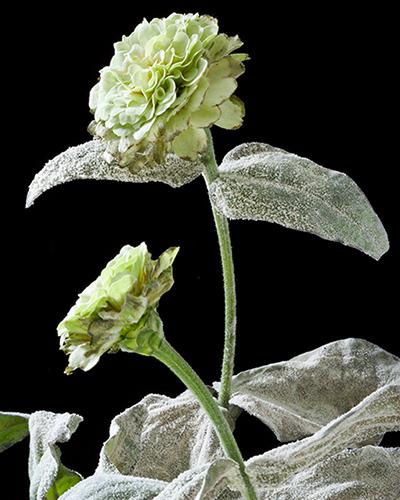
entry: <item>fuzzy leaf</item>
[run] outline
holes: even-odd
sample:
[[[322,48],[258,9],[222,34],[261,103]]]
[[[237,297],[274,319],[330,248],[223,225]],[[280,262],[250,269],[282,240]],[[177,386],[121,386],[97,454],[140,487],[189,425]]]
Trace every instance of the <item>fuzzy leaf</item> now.
[[[58,498],[69,488],[81,480],[81,476],[77,473],[68,469],[62,465],[60,459],[61,453],[57,443],[63,443],[68,441],[77,428],[82,419],[79,415],[65,413],[63,414],[55,414],[50,412],[40,411],[32,414],[29,420],[30,442],[29,467],[30,487],[30,500],[53,500]]]
[[[107,180],[126,182],[141,183],[154,181],[165,183],[173,187],[179,187],[194,180],[202,172],[202,165],[198,162],[184,160],[172,154],[167,155],[165,165],[149,165],[141,166],[136,169],[125,167],[121,167],[115,162],[108,164],[103,157],[106,147],[106,143],[99,140],[92,140],[81,145],[70,148],[49,161],[33,180],[29,188],[26,203],[27,207],[31,206],[38,197],[49,189],[61,184],[80,179]]]
[[[30,415],[11,412],[0,412],[0,453],[26,437],[29,433],[28,420]]]
[[[277,500],[327,500],[352,499],[375,500],[379,498],[394,500],[399,498],[398,472],[400,465],[400,450],[381,448],[362,444],[376,440],[386,432],[400,430],[400,388],[397,372],[397,359],[365,341],[350,340],[337,342],[298,357],[286,364],[297,362],[311,382],[311,373],[306,372],[313,367],[335,365],[338,373],[346,382],[346,369],[353,371],[355,364],[354,356],[365,357],[364,364],[375,363],[376,389],[365,397],[360,393],[361,402],[341,400],[343,414],[335,418],[312,435],[303,439],[271,450],[246,462],[247,471],[260,499]],[[111,437],[103,448],[99,468],[93,477],[81,482],[62,496],[61,500],[105,500],[109,498],[148,500],[241,500],[244,496],[237,466],[232,460],[216,458],[207,463],[200,460],[185,463],[181,468],[192,467],[167,482],[137,477],[138,469],[130,472],[129,467],[137,461],[139,447],[157,462],[157,452],[161,454],[161,459],[172,460],[163,453],[166,442],[164,438],[151,446],[151,442],[162,436],[162,426],[170,433],[169,455],[182,453],[180,439],[188,443],[185,433],[187,422],[192,429],[191,417],[178,408],[189,396],[187,392],[174,400],[153,394],[114,420],[111,429]],[[173,407],[172,415],[181,415],[181,419],[171,418],[164,410]],[[366,368],[366,385],[372,384],[372,376]],[[151,474],[164,473],[158,464]],[[362,378],[363,372],[360,366],[355,376]],[[322,398],[322,406],[327,407],[325,393]],[[382,379],[388,382],[379,388]],[[141,435],[144,445],[136,438]],[[193,408],[194,414],[198,415],[198,408]],[[326,379],[326,386],[333,381]],[[351,407],[345,411],[346,403]],[[141,475],[147,474],[143,468]]]
[[[349,469],[349,460],[340,461],[353,447],[362,450],[373,448],[369,446],[359,448],[359,444],[373,439],[387,432],[400,431],[400,385],[397,383],[384,387],[367,397],[354,408],[330,423],[311,436],[299,441],[278,447],[246,462],[250,477],[261,493],[259,497],[277,500],[286,499],[301,499],[308,498],[306,491],[312,489],[312,481],[319,483],[321,499],[341,498],[333,494],[332,482],[345,481],[339,489],[345,490],[349,485],[345,478],[350,474],[355,484],[358,479],[356,470],[360,465],[361,450],[354,455],[353,468]],[[389,480],[385,471],[375,468],[374,473],[380,482],[371,486],[366,485],[363,500],[374,500],[378,498],[398,498],[391,495],[394,480]],[[292,484],[292,496],[281,496],[288,484]],[[303,486],[305,491],[300,488],[301,480],[308,477],[311,484]],[[312,467],[321,472],[321,476],[313,478]],[[376,491],[390,492],[389,496],[376,496]],[[394,468],[399,457],[392,463]],[[333,468],[332,461],[337,461]],[[369,451],[363,457],[368,457]]]
[[[329,240],[337,241],[360,250],[376,259],[380,258],[390,247],[385,229],[363,193],[352,179],[342,173],[324,168],[309,160],[268,145],[259,143],[248,143],[234,148],[224,159],[219,169],[220,175],[210,186],[210,195],[216,208],[228,218],[260,220],[278,223],[286,227],[312,233]]]
[[[109,500],[113,499],[124,500],[149,500],[155,498],[156,495],[165,488],[166,484],[161,481],[143,478],[126,476],[119,474],[107,474],[98,472],[92,476],[82,481],[74,487],[69,490],[60,498],[63,500]]]
[[[114,419],[110,428],[110,437],[103,446],[101,453],[98,471],[105,473],[121,473],[126,475],[146,477],[166,481],[171,481],[184,471],[212,461],[224,455],[214,430],[208,418],[188,390],[176,398],[152,394],[145,397],[141,402],[126,410]],[[238,414],[237,409],[232,408],[228,417],[232,426]]]
[[[345,450],[322,461],[309,468],[305,468],[281,483],[270,487],[260,487],[261,493],[260,498],[271,500],[362,500],[398,500],[400,496],[400,483],[399,479],[400,467],[400,448],[391,449],[369,446],[356,449]]]
[[[400,359],[373,344],[361,339],[350,338],[331,343],[309,352],[295,357],[288,361],[273,364],[245,371],[233,377],[231,404],[238,406],[258,418],[271,428],[279,440],[284,442],[301,438],[314,433],[334,419],[350,410],[368,396],[390,384],[400,380]],[[220,384],[214,384],[217,390]]]
[[[172,499],[177,500],[240,500],[244,498],[241,494],[242,485],[238,469],[236,463],[229,459],[220,459],[210,464],[204,465],[187,471],[180,475],[165,488],[156,498],[156,500],[168,500]]]

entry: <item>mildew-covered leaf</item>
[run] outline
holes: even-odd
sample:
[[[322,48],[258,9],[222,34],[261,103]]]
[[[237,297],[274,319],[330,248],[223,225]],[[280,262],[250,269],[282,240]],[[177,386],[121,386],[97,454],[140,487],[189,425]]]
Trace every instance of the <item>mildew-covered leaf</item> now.
[[[146,478],[126,476],[119,474],[109,474],[99,472],[82,481],[74,487],[67,491],[60,499],[64,500],[149,500],[155,498],[157,494],[165,488],[166,484],[164,482]]]
[[[323,393],[322,398],[322,413],[329,422],[309,437],[274,449],[247,461],[245,465],[260,500],[340,500],[375,500],[379,498],[397,500],[399,492],[400,450],[381,448],[363,444],[375,441],[387,432],[400,431],[400,385],[398,375],[398,359],[368,342],[355,339],[349,339],[331,344],[290,360],[291,367],[304,372],[310,385],[319,368],[327,386],[335,381],[333,366],[338,370],[336,378],[346,384],[351,377],[359,377],[361,381],[357,389],[358,405],[354,399],[354,393],[344,391],[338,405],[330,408],[328,403],[333,394]],[[182,453],[179,440],[184,441],[183,456],[188,456],[187,446],[193,440],[184,434],[187,426],[196,429],[188,412],[199,417],[199,408],[194,406],[190,393],[186,392],[174,400],[163,396],[151,395],[115,419],[111,427],[111,436],[103,448],[99,466],[94,476],[83,481],[62,496],[61,500],[130,500],[134,498],[138,500],[240,500],[244,498],[238,467],[232,460],[207,455],[210,461],[187,459],[171,469],[171,458],[162,453],[166,445],[170,455]],[[167,444],[160,427],[163,423],[176,442]],[[161,481],[154,477],[149,479],[147,474],[161,474],[172,476],[169,481]],[[147,457],[138,477],[139,450]],[[157,460],[157,452],[161,454],[161,460],[169,461],[165,471]],[[278,381],[283,379],[279,375],[283,363],[265,367],[267,372],[274,366],[280,366],[277,371]],[[151,456],[156,461],[154,469],[147,465]],[[375,381],[367,366],[370,362],[374,367]],[[364,374],[367,381],[365,390],[361,386]],[[356,356],[363,358],[363,364],[357,365]],[[173,477],[179,467],[183,470],[177,477]],[[344,413],[334,418],[337,412]]]
[[[60,460],[61,453],[57,443],[63,443],[68,441],[77,428],[82,419],[79,415],[65,413],[63,414],[55,414],[51,412],[41,411],[32,414],[29,420],[30,442],[29,465],[30,491],[30,500],[51,500],[59,498],[67,489],[79,482],[82,478],[79,474],[63,466]]]
[[[82,481],[63,495],[60,500],[148,500],[152,499],[159,500],[236,500],[243,498],[240,493],[241,489],[240,478],[237,465],[229,459],[219,459],[214,462],[196,467],[181,474],[170,483],[141,477],[123,475],[118,473],[106,473],[98,471],[92,476]]]
[[[238,469],[236,463],[229,459],[219,459],[210,464],[207,464],[184,472],[168,485],[156,498],[156,500],[168,500],[172,499],[179,500],[240,500],[244,498],[241,493],[242,489],[242,485]]]
[[[29,415],[20,413],[10,412],[0,412],[0,453],[16,443],[24,439],[29,433],[28,423]]]
[[[224,456],[223,452],[216,434],[207,416],[189,391],[186,391],[176,398],[159,395],[150,394],[141,401],[116,417],[111,424],[110,437],[103,446],[101,453],[98,471],[108,473],[119,473],[127,475],[144,477],[167,481],[171,481],[184,471],[212,461]],[[233,426],[239,411],[233,407],[227,416]]]
[[[295,481],[295,476],[317,465],[323,467],[324,462],[347,449],[360,448],[360,444],[368,441],[387,432],[400,431],[400,385],[395,383],[378,390],[366,398],[350,411],[334,420],[311,436],[299,441],[281,446],[249,460],[246,464],[251,478],[266,498],[270,498],[269,494],[274,491],[278,491],[289,481]],[[328,492],[332,479],[329,474],[321,479]],[[296,498],[308,498],[300,490]],[[377,497],[371,496],[366,496],[366,499]],[[271,498],[281,498],[277,495]]]
[[[260,498],[271,500],[367,500],[398,500],[400,496],[400,448],[391,449],[371,446],[367,446],[357,449],[351,449],[345,450],[295,474],[282,483],[274,486],[260,488],[261,493]]]
[[[233,377],[231,404],[238,406],[258,418],[271,428],[279,440],[284,442],[301,438],[314,433],[334,419],[350,410],[368,396],[390,384],[400,380],[400,359],[371,343],[361,339],[351,338],[330,343],[314,350],[295,357],[288,361],[273,364],[245,371]],[[214,384],[217,389],[220,384]]]
[[[164,165],[154,165],[138,166],[136,169],[132,167],[121,167],[115,162],[108,164],[103,157],[106,147],[105,142],[98,140],[92,140],[79,146],[71,147],[48,162],[40,172],[34,178],[29,188],[26,203],[27,207],[31,206],[38,197],[49,189],[61,184],[80,179],[109,180],[125,182],[142,183],[154,181],[165,183],[173,187],[178,187],[190,182],[200,175],[203,166],[199,162],[184,160],[172,154],[168,154]]]
[[[307,159],[261,143],[251,143],[238,146],[228,153],[219,168],[220,175],[209,187],[212,200],[217,209],[228,218],[260,220],[278,223],[286,227],[312,233],[329,240],[337,241],[360,250],[376,259],[380,258],[390,247],[385,229],[363,193],[352,179],[342,173],[324,168]]]

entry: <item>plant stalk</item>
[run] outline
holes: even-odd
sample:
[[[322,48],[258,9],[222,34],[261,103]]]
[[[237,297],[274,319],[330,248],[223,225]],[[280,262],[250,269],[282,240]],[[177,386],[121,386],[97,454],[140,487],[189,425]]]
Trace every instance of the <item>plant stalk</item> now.
[[[225,302],[225,333],[223,357],[219,395],[219,403],[226,408],[228,407],[231,394],[232,380],[234,366],[236,343],[236,293],[234,267],[229,225],[227,218],[218,212],[211,202],[212,211],[219,243],[223,274]],[[203,157],[203,162],[205,166],[204,176],[207,186],[218,177],[218,169],[214,151],[212,136],[210,130],[206,129],[208,137],[208,148]]]
[[[152,355],[171,369],[174,374],[178,377],[195,396],[210,419],[220,440],[223,449],[227,457],[235,461],[238,465],[243,480],[246,497],[247,500],[257,500],[256,494],[245,469],[244,461],[231,429],[218,403],[213,397],[209,390],[197,374],[179,353],[164,339],[163,339],[158,349],[154,351]]]

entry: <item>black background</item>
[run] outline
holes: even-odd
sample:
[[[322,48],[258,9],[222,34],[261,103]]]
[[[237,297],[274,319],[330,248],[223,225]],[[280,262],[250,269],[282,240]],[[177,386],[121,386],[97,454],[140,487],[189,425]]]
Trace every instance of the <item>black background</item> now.
[[[175,287],[162,300],[159,308],[168,338],[208,383],[219,377],[223,336],[223,298],[217,241],[203,179],[176,190],[160,184],[139,185],[89,181],[71,183],[48,192],[27,211],[23,205],[29,182],[46,161],[67,148],[90,139],[85,129],[91,118],[87,104],[89,90],[96,81],[98,70],[107,64],[113,52],[112,43],[131,31],[143,17],[166,16],[172,11],[209,13],[219,18],[222,32],[240,35],[251,58],[239,83],[238,95],[246,102],[247,117],[240,131],[213,130],[219,160],[235,145],[248,141],[263,141],[309,158],[326,167],[348,173],[364,191],[386,227],[391,241],[391,250],[378,262],[356,250],[267,223],[233,222],[231,226],[238,287],[238,350],[236,371],[286,359],[334,340],[356,335],[367,339],[394,353],[400,354],[397,314],[398,305],[396,267],[399,257],[397,160],[394,127],[394,52],[393,12],[365,4],[324,3],[324,8],[246,1],[243,7],[212,2],[150,2],[100,5],[68,2],[50,6],[38,4],[24,8],[18,6],[8,19],[13,32],[4,43],[6,55],[3,98],[3,197],[3,273],[1,393],[1,409],[28,412],[40,409],[75,412],[86,418],[71,442],[63,448],[64,463],[86,475],[93,473],[111,418],[150,392],[177,395],[184,387],[155,359],[121,353],[104,357],[91,372],[64,376],[65,357],[58,349],[56,327],[83,288],[92,281],[123,245],[146,241],[154,256],[173,244],[182,247],[175,266]],[[18,479],[10,498],[27,498],[27,442],[16,445],[1,456],[2,488]],[[277,445],[273,434],[256,420],[244,415],[238,422],[237,436],[246,458]],[[395,444],[394,435],[384,442]]]

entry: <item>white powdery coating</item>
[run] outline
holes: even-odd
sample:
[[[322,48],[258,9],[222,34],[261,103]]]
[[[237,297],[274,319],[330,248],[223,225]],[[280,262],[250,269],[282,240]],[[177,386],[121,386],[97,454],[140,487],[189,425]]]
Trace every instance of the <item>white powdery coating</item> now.
[[[184,160],[172,154],[167,155],[165,165],[151,165],[141,166],[136,169],[125,167],[121,167],[115,162],[107,163],[103,156],[106,149],[106,142],[98,140],[92,140],[79,146],[71,147],[48,162],[40,172],[34,178],[29,188],[26,203],[27,207],[31,206],[38,197],[46,191],[58,185],[79,179],[107,180],[137,183],[154,182],[162,182],[174,187],[179,187],[194,180],[202,172],[202,163]]]
[[[346,339],[323,347],[297,357],[298,369],[306,371],[314,365],[316,379],[318,370],[332,363],[336,365],[338,380],[349,369],[355,370],[352,375],[363,380],[363,365],[365,370],[366,392],[373,391],[364,397],[361,386],[354,384],[350,385],[344,398],[332,411],[332,416],[338,411],[346,412],[328,423],[311,436],[269,451],[246,462],[247,470],[261,500],[381,500],[399,500],[400,449],[388,449],[364,445],[377,440],[383,433],[400,430],[400,387],[398,375],[398,359],[373,345],[356,339]],[[128,475],[130,464],[135,464],[142,441],[147,464],[159,464],[160,457],[167,460],[167,475],[172,460],[163,453],[164,439],[163,432],[170,433],[168,449],[170,456],[182,452],[180,439],[189,446],[190,440],[185,437],[186,425],[190,428],[190,435],[197,430],[202,437],[203,422],[201,417],[196,425],[188,414],[189,406],[183,413],[175,401],[191,401],[187,392],[183,394],[165,406],[160,405],[160,415],[156,418],[157,412],[151,413],[152,417],[144,420],[140,408],[144,401],[150,409],[152,398],[159,403],[166,397],[153,395],[115,419],[111,431],[111,437],[103,449],[99,467],[95,475],[72,488],[62,496],[62,500],[151,500],[238,500],[244,497],[237,465],[229,459],[213,459],[212,463],[193,466],[167,483]],[[354,358],[355,354],[365,358],[357,369]],[[171,407],[176,418],[164,420]],[[327,408],[327,394],[323,394],[321,406]],[[179,456],[171,469],[171,476],[176,473]],[[158,446],[146,443],[146,439],[156,439]],[[199,417],[198,406],[190,410]],[[364,363],[375,364],[375,369],[369,369]],[[189,467],[187,460],[180,467]],[[308,372],[309,382],[312,386],[312,378]],[[281,381],[286,387],[288,379]],[[193,457],[193,464],[200,461]],[[356,405],[357,398],[363,399]],[[202,446],[196,452],[201,454]],[[314,405],[319,406],[316,398]]]
[[[345,450],[297,474],[281,485],[269,488],[263,488],[259,499],[278,500],[395,500],[400,499],[400,448],[391,449],[369,446],[358,449]]]
[[[168,500],[172,499],[179,500],[239,500],[243,498],[241,494],[242,483],[240,477],[237,465],[231,459],[220,459],[211,464],[186,471],[169,484],[156,498],[156,500]]]
[[[261,143],[250,143],[238,146],[226,155],[219,169],[220,175],[210,186],[210,195],[217,209],[228,218],[258,220],[274,222],[290,228],[312,233],[329,240],[337,241],[360,250],[378,260],[390,247],[385,229],[363,193],[352,179],[342,173],[324,168],[307,159]]]
[[[79,415],[66,413],[62,414],[55,414],[51,412],[39,411],[31,415],[29,421],[30,443],[29,463],[30,495],[30,500],[45,500],[47,492],[52,486],[57,477],[61,466],[60,457],[60,451],[57,444],[67,442],[76,430],[82,419]]]
[[[358,448],[361,444],[385,433],[400,430],[400,385],[397,383],[384,387],[366,398],[354,408],[331,422],[313,435],[296,442],[281,446],[249,460],[247,466],[250,474],[260,489],[276,488],[282,485],[297,474],[324,461],[348,448]],[[330,479],[327,475],[325,485],[330,485]]]
[[[59,499],[66,500],[149,500],[155,498],[156,495],[165,488],[166,484],[161,481],[127,476],[123,476],[119,474],[114,474],[96,473],[96,474],[82,481],[62,495]]]
[[[184,471],[213,461],[224,456],[219,440],[208,417],[189,391],[186,391],[176,398],[153,394],[148,395],[144,399],[115,418],[110,426],[110,438],[104,443],[101,453],[98,471],[150,478],[166,481],[171,481]],[[233,426],[238,413],[238,408],[232,408],[228,417]]]
[[[350,338],[331,343],[314,350],[295,357],[288,361],[272,364],[242,372],[233,378],[231,403],[236,405],[258,418],[273,430],[279,440],[284,442],[302,438],[315,432],[334,419],[350,410],[366,397],[389,384],[400,380],[400,359],[371,343],[361,339]],[[217,389],[220,384],[214,384]]]

